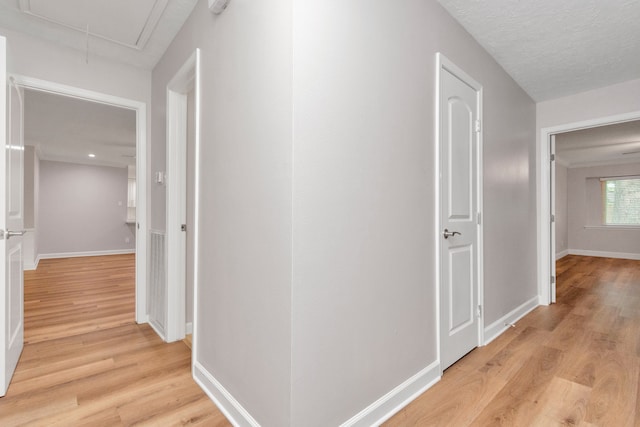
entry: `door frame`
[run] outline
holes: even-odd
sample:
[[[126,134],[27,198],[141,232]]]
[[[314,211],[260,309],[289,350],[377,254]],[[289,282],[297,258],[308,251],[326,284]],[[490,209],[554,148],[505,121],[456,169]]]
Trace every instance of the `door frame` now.
[[[147,323],[148,319],[147,306],[147,251],[148,197],[147,166],[148,162],[147,153],[147,106],[145,102],[138,101],[52,82],[15,74],[10,74],[19,86],[25,89],[35,90],[48,93],[65,96],[81,100],[100,103],[136,111],[136,225],[137,229],[136,236],[136,257],[135,266],[136,272],[135,295],[135,319],[138,324]]]
[[[435,125],[435,166],[434,170],[435,194],[435,226],[436,298],[436,315],[437,347],[438,361],[441,362],[441,338],[440,334],[441,312],[440,300],[441,282],[441,251],[443,243],[441,236],[442,229],[441,206],[441,196],[440,192],[441,182],[440,160],[441,162],[440,140],[441,113],[440,109],[441,83],[441,72],[446,70],[453,74],[475,90],[477,94],[477,107],[478,119],[482,127],[478,135],[478,142],[476,158],[476,198],[478,218],[476,222],[477,238],[477,251],[476,255],[477,267],[476,276],[478,304],[484,308],[484,302],[483,225],[483,157],[483,88],[479,83],[439,52],[436,56]],[[478,315],[478,346],[484,345],[484,311]]]
[[[193,87],[195,98],[195,109],[194,113],[195,125],[194,137],[195,141],[195,172],[193,242],[193,275],[194,279],[193,330],[194,337],[193,344],[194,352],[196,344],[197,316],[196,308],[198,281],[198,262],[199,208],[200,190],[199,186],[200,164],[200,73],[200,50],[196,49],[167,84],[166,141],[167,194],[166,201],[166,230],[167,242],[166,249],[167,271],[167,312],[166,341],[171,342],[184,339],[186,331],[186,313],[185,309],[186,299],[186,234],[179,230],[186,216],[186,185],[187,121],[187,94]]]
[[[555,263],[555,253],[551,253],[551,202],[550,198],[551,186],[556,184],[552,181],[550,172],[551,146],[550,140],[551,136],[560,133],[616,124],[640,119],[640,111],[639,111],[562,124],[540,129],[540,136],[536,145],[537,157],[537,175],[538,179],[537,186],[538,223],[537,227],[538,241],[538,290],[539,304],[548,305],[556,298],[552,294],[551,279],[552,263]]]

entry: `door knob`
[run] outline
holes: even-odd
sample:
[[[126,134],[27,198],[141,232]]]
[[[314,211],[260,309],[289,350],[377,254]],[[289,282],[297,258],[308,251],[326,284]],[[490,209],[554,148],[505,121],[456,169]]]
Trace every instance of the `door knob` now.
[[[449,231],[448,229],[444,229],[443,234],[444,238],[447,239],[456,235],[460,235],[463,233],[456,231]]]

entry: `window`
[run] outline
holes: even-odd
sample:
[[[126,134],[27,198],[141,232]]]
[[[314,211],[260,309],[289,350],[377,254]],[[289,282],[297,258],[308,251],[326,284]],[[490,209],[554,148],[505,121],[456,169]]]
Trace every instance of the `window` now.
[[[640,176],[629,177],[601,178],[601,182],[603,198],[603,219],[605,225],[636,225],[640,226]]]

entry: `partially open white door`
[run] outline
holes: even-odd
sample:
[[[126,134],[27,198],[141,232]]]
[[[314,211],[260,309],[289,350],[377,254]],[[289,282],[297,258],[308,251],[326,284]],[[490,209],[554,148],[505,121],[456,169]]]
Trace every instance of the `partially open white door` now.
[[[7,79],[6,39],[0,36],[0,79],[3,83],[0,89],[0,137],[4,143],[0,152],[0,165],[4,166],[0,173],[0,261],[0,314],[0,396],[5,396],[23,347],[24,332],[23,311],[23,245],[24,223],[23,206],[24,154],[22,89]]]

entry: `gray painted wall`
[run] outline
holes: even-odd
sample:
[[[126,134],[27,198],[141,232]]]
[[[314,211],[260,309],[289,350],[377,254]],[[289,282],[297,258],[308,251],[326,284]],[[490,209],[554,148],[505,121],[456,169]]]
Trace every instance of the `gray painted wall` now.
[[[197,46],[202,49],[202,177],[200,271],[197,360],[263,425],[338,425],[437,359],[435,281],[435,157],[435,52],[441,51],[484,86],[485,322],[487,326],[536,295],[535,104],[476,42],[434,1],[409,0],[401,4],[359,0],[342,4],[338,14],[334,3],[300,1],[268,3],[235,0],[221,16],[212,15],[202,0],[153,72],[152,170],[164,170],[166,84]],[[152,192],[153,227],[164,227],[164,191]]]
[[[135,235],[130,227],[125,224],[127,193],[127,168],[119,168],[81,165],[43,160],[40,164],[39,222],[38,231],[39,244],[38,255],[101,251],[135,250]]]
[[[35,147],[25,145],[24,150],[24,229],[31,229],[35,228],[35,171],[34,171],[36,159]]]
[[[616,252],[640,255],[640,229],[602,227],[602,198],[599,178],[606,177],[632,175],[640,175],[640,163],[631,164],[577,168],[568,169],[568,214],[569,246],[570,250]]]
[[[555,223],[556,231],[556,255],[563,253],[569,249],[568,220],[568,205],[567,182],[567,178],[568,168],[556,162],[555,210],[556,219]]]
[[[539,130],[543,128],[601,118],[640,111],[640,79],[638,79],[565,97],[536,104],[536,118],[539,140]]]
[[[391,2],[356,0],[341,5],[338,12],[333,3],[296,0],[294,4],[294,157],[292,425],[319,426],[336,425],[345,421],[437,359],[435,253],[435,169],[435,56],[440,51],[484,86],[485,324],[489,324],[536,295],[535,212],[535,104],[494,61],[435,1],[403,1],[401,5]]]
[[[196,358],[264,426],[290,426],[291,259],[292,111],[291,2],[258,2],[246,0],[234,0],[222,15],[214,15],[208,10],[206,1],[199,1],[191,16],[153,72],[152,100],[151,171],[165,170],[166,84],[197,47],[202,48],[201,148],[202,174],[199,178],[202,190],[200,240],[198,322],[200,329]],[[152,228],[165,228],[165,189],[152,184],[151,202]]]

